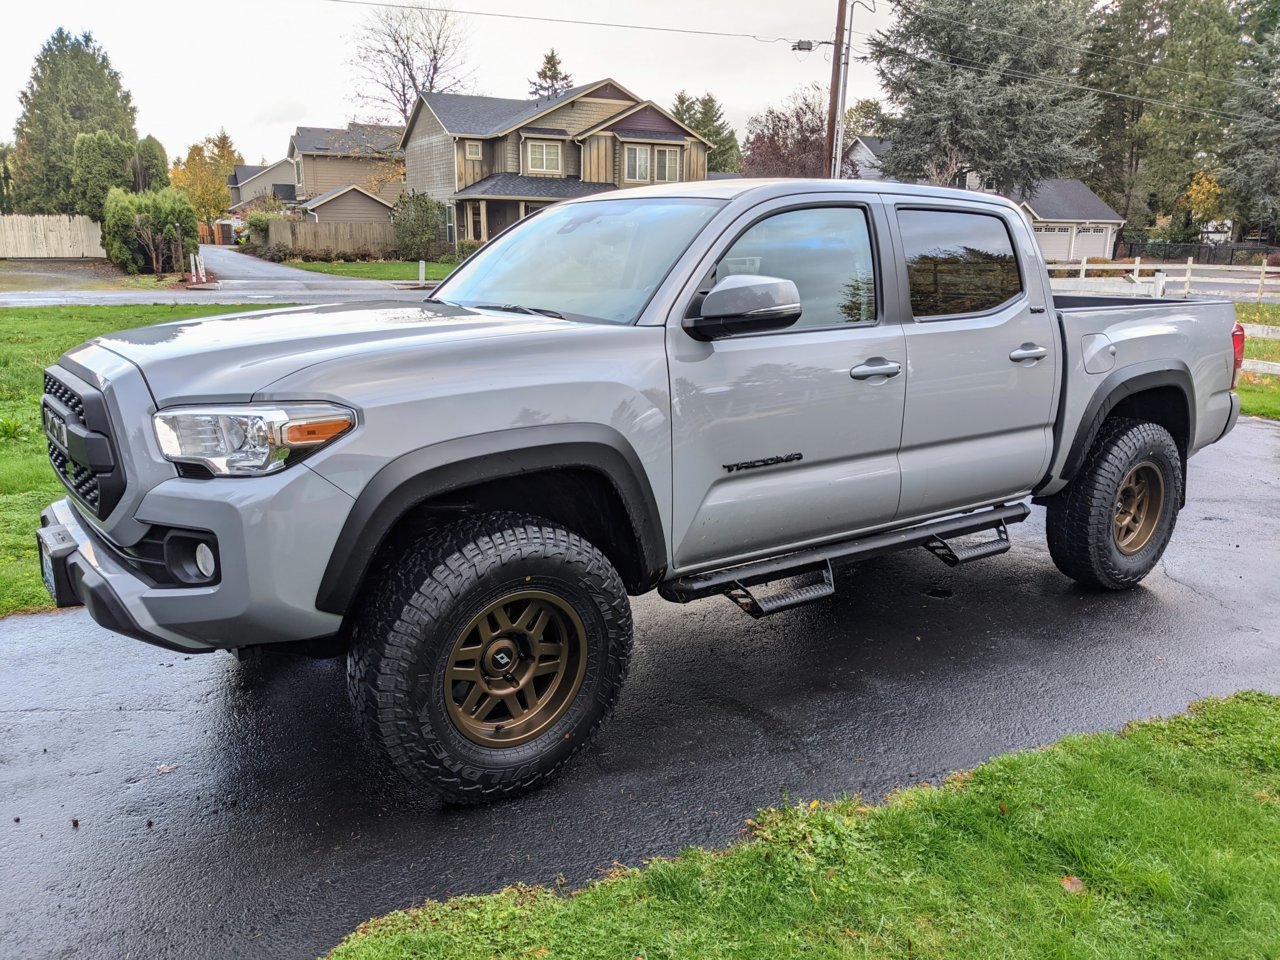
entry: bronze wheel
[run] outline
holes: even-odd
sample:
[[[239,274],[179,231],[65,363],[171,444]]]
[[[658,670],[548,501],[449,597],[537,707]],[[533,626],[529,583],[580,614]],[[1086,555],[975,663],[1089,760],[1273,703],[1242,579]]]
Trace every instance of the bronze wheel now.
[[[1116,497],[1113,524],[1113,535],[1117,549],[1126,556],[1133,556],[1145,547],[1160,524],[1164,501],[1164,478],[1158,466],[1148,460],[1134,466],[1122,481]]]
[[[563,598],[543,590],[526,590],[498,597],[470,620],[453,645],[446,668],[446,705],[449,717],[460,733],[476,744],[490,748],[507,748],[528,742],[541,734],[564,714],[580,689],[586,665],[584,646],[586,632],[580,617]]]

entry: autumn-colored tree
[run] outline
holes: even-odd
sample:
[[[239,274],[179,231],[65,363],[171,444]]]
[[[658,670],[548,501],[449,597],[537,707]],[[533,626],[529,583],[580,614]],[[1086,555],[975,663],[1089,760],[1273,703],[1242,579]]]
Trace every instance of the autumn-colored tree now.
[[[175,160],[170,176],[170,183],[188,198],[200,221],[210,225],[225,214],[230,202],[230,194],[227,181],[237,164],[244,164],[244,159],[224,129],[217,134],[189,147],[186,158]]]
[[[745,175],[759,177],[821,177],[825,175],[827,161],[824,142],[826,127],[826,90],[816,82],[798,90],[779,106],[772,106],[748,119],[747,134],[743,149],[742,166]]]
[[[1181,200],[1181,204],[1189,211],[1193,220],[1198,224],[1224,219],[1226,215],[1226,197],[1225,192],[1214,175],[1202,170],[1195,173]]]

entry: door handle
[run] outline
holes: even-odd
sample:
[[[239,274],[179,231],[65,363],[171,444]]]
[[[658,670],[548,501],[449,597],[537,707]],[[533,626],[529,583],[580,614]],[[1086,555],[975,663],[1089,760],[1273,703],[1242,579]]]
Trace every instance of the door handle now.
[[[877,377],[891,378],[897,376],[901,371],[901,364],[897,362],[888,360],[883,357],[871,357],[867,362],[853,367],[850,371],[851,378],[857,380],[867,380]]]
[[[1033,343],[1028,342],[1013,350],[1009,355],[1009,359],[1014,362],[1035,361],[1045,358],[1048,354],[1047,348]]]

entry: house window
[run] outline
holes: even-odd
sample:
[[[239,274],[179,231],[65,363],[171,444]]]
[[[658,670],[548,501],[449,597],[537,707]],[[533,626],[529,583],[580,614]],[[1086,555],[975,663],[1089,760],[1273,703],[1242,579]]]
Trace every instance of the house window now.
[[[680,178],[680,152],[678,148],[655,148],[655,169],[654,180],[661,182],[678,182]]]
[[[557,173],[561,171],[561,148],[559,143],[551,142],[531,141],[528,145],[528,168],[530,172]]]
[[[481,215],[479,203],[474,203],[470,205],[470,212],[469,239],[476,241],[481,240]]]
[[[446,224],[445,228],[446,234],[445,241],[451,244],[456,243],[456,211],[454,203],[450,202],[446,208]]]
[[[482,155],[481,144],[477,141],[467,141],[465,145],[465,158],[468,160],[482,160]]]
[[[628,145],[625,149],[625,167],[624,178],[629,181],[641,181],[646,182],[650,180],[650,148],[646,146],[636,146]]]

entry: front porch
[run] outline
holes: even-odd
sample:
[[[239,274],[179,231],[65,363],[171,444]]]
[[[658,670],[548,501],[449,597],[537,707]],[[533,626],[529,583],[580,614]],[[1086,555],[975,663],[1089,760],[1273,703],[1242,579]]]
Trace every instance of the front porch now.
[[[516,199],[468,199],[456,201],[456,214],[458,229],[458,239],[476,242],[485,242],[509,226],[538,209],[548,205],[548,201]]]

